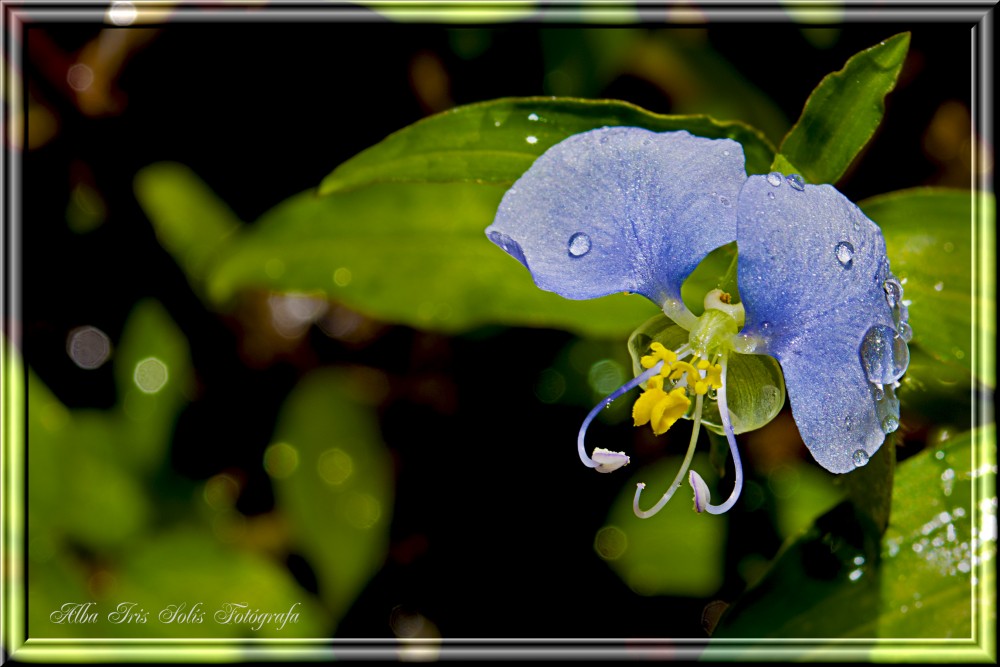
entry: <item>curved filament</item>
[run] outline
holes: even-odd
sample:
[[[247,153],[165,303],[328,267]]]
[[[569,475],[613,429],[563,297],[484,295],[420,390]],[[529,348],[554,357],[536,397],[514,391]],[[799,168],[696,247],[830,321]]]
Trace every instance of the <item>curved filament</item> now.
[[[721,514],[730,510],[740,496],[743,483],[743,474],[740,456],[736,444],[732,426],[729,416],[726,393],[727,357],[723,356],[721,360],[721,373],[722,385],[717,394],[718,406],[723,426],[734,462],[735,470],[734,488],[729,498],[723,503],[717,506],[710,504],[710,498],[706,485],[698,473],[694,471],[690,472],[689,481],[695,492],[695,509],[700,512],[706,511],[712,514]]]
[[[590,468],[597,468],[601,464],[587,455],[584,444],[586,432],[590,424],[599,412],[610,405],[612,401],[659,373],[665,363],[661,361],[655,365],[634,378],[617,389],[594,407],[584,420],[578,434],[578,451],[581,461]]]
[[[687,452],[679,471],[666,492],[661,498],[650,510],[644,511],[639,508],[639,502],[640,496],[645,487],[645,483],[638,483],[634,498],[633,505],[634,513],[640,518],[649,518],[659,512],[667,503],[681,485],[692,461],[698,436],[700,431],[703,396],[698,394],[696,401],[694,422]]]

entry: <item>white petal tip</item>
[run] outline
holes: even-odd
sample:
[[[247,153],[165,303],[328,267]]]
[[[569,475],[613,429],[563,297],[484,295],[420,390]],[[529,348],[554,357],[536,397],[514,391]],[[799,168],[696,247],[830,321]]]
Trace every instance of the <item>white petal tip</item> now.
[[[629,464],[630,460],[623,452],[613,452],[609,450],[601,448],[595,448],[592,455],[592,459],[597,463],[595,470],[602,473],[609,473],[622,467]]]
[[[705,511],[706,507],[710,504],[710,492],[706,484],[697,472],[692,470],[689,474],[689,482],[694,492],[694,507],[695,511],[700,513]]]

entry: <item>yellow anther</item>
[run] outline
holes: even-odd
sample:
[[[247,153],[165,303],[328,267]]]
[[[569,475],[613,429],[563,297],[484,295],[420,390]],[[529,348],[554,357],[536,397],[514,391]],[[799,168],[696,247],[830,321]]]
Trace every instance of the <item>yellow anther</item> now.
[[[700,375],[692,364],[684,361],[677,361],[672,366],[672,370],[669,376],[671,380],[679,380],[686,372],[688,375],[690,384],[692,379],[700,377]]]
[[[635,427],[650,423],[656,436],[664,433],[679,419],[684,415],[690,405],[690,401],[683,388],[676,388],[668,393],[659,388],[647,387],[646,391],[641,395],[634,405],[633,410],[633,416]]]
[[[677,355],[672,351],[667,349],[660,342],[653,342],[650,346],[651,354],[644,356],[640,359],[640,365],[647,369],[651,368],[661,361],[665,362],[662,372],[665,376],[667,369],[677,360]]]

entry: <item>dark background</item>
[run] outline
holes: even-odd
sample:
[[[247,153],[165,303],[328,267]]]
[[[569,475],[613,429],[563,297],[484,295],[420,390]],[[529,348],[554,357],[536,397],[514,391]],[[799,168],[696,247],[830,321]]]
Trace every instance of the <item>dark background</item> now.
[[[80,374],[65,353],[66,333],[88,323],[117,340],[132,305],[148,295],[161,301],[189,339],[199,391],[176,425],[171,466],[176,475],[200,481],[223,470],[243,470],[247,480],[237,507],[248,516],[273,510],[273,495],[260,461],[281,402],[302,375],[319,366],[347,363],[378,368],[390,377],[390,390],[379,407],[383,438],[395,457],[397,484],[389,560],[336,629],[336,637],[390,637],[389,611],[400,604],[433,619],[444,637],[568,637],[703,636],[700,614],[707,600],[636,596],[593,553],[592,537],[622,480],[598,479],[576,464],[571,444],[586,407],[541,404],[532,392],[538,374],[573,338],[565,332],[492,328],[454,337],[385,325],[367,340],[347,345],[312,329],[302,341],[249,355],[246,342],[256,325],[252,318],[207,311],[171,257],[161,248],[132,193],[132,179],[139,168],[165,159],[191,166],[244,221],[250,222],[279,201],[315,185],[340,162],[449,102],[457,105],[505,96],[550,94],[545,40],[575,40],[581,31],[575,26],[502,25],[471,28],[387,23],[374,17],[370,23],[179,24],[158,27],[125,59],[115,85],[114,111],[83,112],[63,73],[101,32],[98,25],[37,25],[27,32],[23,73],[31,98],[58,120],[52,138],[24,151],[23,350],[31,369],[70,407],[107,408],[116,401],[111,367]],[[912,30],[911,52],[897,90],[888,100],[885,124],[860,161],[838,186],[853,200],[920,184],[966,185],[969,177],[933,144],[944,112],[955,136],[967,136],[970,75],[969,25],[847,25],[835,28],[829,45],[819,49],[796,25],[715,24],[676,35],[714,51],[770,98],[793,123],[813,86],[858,51],[903,30]],[[729,601],[745,587],[737,564],[750,552],[770,559],[780,545],[765,505],[755,512],[733,510],[726,580],[717,597]],[[627,99],[655,112],[671,113],[679,95],[625,71],[581,95]],[[98,191],[107,207],[103,224],[84,235],[65,224],[72,190],[82,182]],[[309,563],[292,549],[286,554],[289,567],[306,588],[315,586]],[[625,426],[601,437],[638,438]]]

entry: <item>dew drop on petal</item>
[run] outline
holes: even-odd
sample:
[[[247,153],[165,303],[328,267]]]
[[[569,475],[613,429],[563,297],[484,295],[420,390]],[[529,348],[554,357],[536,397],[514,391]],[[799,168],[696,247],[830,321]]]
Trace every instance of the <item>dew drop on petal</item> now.
[[[729,207],[731,204],[731,202],[729,198],[724,196],[719,196],[718,200],[721,205],[725,207]]]
[[[845,269],[850,269],[853,263],[854,248],[852,244],[842,240],[835,248],[835,254],[838,261]]]
[[[899,282],[892,276],[883,283],[883,288],[885,292],[886,301],[890,308],[895,308],[896,304],[901,300],[902,294],[902,288]]]
[[[775,187],[780,186],[782,181],[782,175],[777,172],[770,172],[766,178],[769,184]]]
[[[883,388],[881,384],[876,384],[874,392],[874,398],[876,401],[880,401],[884,399],[884,392]]]
[[[581,257],[587,254],[591,249],[591,239],[585,232],[577,232],[570,237],[568,244],[568,252],[571,257]]]
[[[857,467],[863,467],[868,463],[869,459],[869,455],[863,450],[859,449],[854,452],[852,456],[853,463]]]
[[[775,197],[774,193],[772,192],[768,192],[767,194],[768,198],[773,200]]]
[[[908,323],[904,321],[901,321],[898,326],[898,333],[900,337],[904,341],[908,343],[912,340],[913,333],[912,329]]]
[[[804,182],[802,178],[799,174],[791,174],[786,179],[789,185],[795,190],[800,191],[804,191]]]
[[[899,426],[898,419],[891,415],[887,415],[882,421],[881,426],[884,433],[888,434],[893,432],[897,430]]]
[[[908,348],[905,340],[889,327],[884,325],[876,325],[867,330],[861,345],[860,352],[861,360],[869,381],[875,384],[890,384],[896,382],[903,374],[908,366],[909,358]]]

